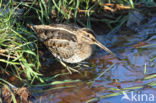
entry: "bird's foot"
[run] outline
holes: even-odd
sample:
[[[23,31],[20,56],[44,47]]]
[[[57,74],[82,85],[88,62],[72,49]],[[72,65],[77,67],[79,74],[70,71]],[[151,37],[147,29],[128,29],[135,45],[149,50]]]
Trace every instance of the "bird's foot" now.
[[[76,67],[88,67],[86,68],[90,67],[90,64],[88,62],[80,62],[82,63],[78,63]]]
[[[72,74],[72,71],[75,72],[81,73],[79,71],[69,66],[63,62],[61,60],[61,64],[67,69],[70,74]]]
[[[66,68],[71,75],[73,70],[73,72],[76,72],[81,73],[79,71],[71,67],[67,66]]]

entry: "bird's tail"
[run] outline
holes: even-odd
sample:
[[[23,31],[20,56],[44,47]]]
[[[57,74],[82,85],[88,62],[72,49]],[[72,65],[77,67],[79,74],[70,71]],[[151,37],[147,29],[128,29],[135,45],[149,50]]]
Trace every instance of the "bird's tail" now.
[[[32,28],[30,29],[34,30],[34,25],[32,24],[27,24],[27,27]]]

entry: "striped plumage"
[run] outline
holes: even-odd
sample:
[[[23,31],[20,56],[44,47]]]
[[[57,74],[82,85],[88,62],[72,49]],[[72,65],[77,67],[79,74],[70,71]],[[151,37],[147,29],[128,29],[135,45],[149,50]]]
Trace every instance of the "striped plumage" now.
[[[98,45],[99,46],[113,55],[114,55],[111,51],[99,42],[96,39],[93,31],[87,28],[81,28],[73,26],[60,24],[56,24],[54,25],[31,25],[31,27],[36,33],[43,42],[49,49],[54,56],[60,60],[64,62],[71,63],[77,63],[82,61],[89,57],[92,53],[92,49],[91,45],[94,44]]]

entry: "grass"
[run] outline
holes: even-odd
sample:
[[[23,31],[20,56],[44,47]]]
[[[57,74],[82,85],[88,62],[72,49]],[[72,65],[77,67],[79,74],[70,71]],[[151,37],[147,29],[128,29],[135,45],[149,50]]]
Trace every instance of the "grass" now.
[[[42,74],[40,74],[39,70],[41,66],[39,58],[37,39],[30,30],[26,27],[26,24],[41,24],[64,23],[72,23],[87,27],[92,28],[92,24],[97,22],[104,23],[110,28],[112,32],[120,28],[127,20],[128,14],[124,15],[113,15],[114,19],[99,18],[95,18],[97,12],[103,12],[104,4],[103,6],[104,1],[102,0],[58,0],[48,0],[46,3],[46,0],[33,0],[33,2],[19,2],[10,0],[7,2],[0,0],[0,38],[0,85],[11,85],[4,79],[7,79],[9,74],[19,79],[25,85],[30,86],[34,86],[33,84],[35,80],[39,81],[44,84],[35,85],[38,86],[46,86],[67,83],[76,82],[80,82],[80,80],[75,80],[53,81],[54,78],[63,74],[58,74],[52,77],[42,77]],[[117,3],[124,6],[130,6],[131,8],[135,8],[135,6],[138,2],[134,0],[118,0],[116,1],[112,0],[108,0],[107,4],[108,3]],[[101,96],[100,99],[119,95],[123,92],[120,91],[118,92],[107,95]],[[155,74],[144,77],[145,80],[155,78],[156,76]],[[148,1],[144,3],[147,5],[155,5],[152,0]],[[139,86],[137,87],[126,88],[122,91],[133,89],[143,88]],[[19,9],[23,9],[22,16],[19,15],[17,11]],[[94,100],[98,100],[99,98],[94,98],[87,101],[90,102]],[[155,86],[155,83],[146,84],[150,86]],[[106,69],[98,78],[99,78],[107,71]],[[12,93],[14,103],[16,103],[15,98]],[[144,74],[146,74],[146,66],[145,64]],[[48,84],[43,82],[54,81]],[[152,61],[155,60],[155,57],[150,60]],[[147,0],[141,0],[140,2],[146,1]],[[56,87],[59,88],[64,88],[62,87]],[[108,70],[112,68],[110,67]],[[51,88],[54,89],[56,88]]]
[[[20,23],[15,20],[17,20],[15,9],[17,9],[17,5],[15,8],[10,8],[11,4],[10,5],[11,1],[7,3],[5,7],[1,10],[0,15],[0,53],[1,59],[0,57],[1,66],[0,64],[1,71],[3,71],[12,75],[13,75],[21,80],[22,80],[25,78],[26,78],[32,82],[33,78],[39,78],[40,74],[38,73],[40,65],[39,58],[39,56],[37,52],[38,47],[37,46],[36,41],[33,37],[31,38],[30,36],[29,41],[26,37],[27,35],[31,35],[29,31],[26,30],[26,28],[22,27]],[[3,77],[5,74],[0,75]],[[26,36],[25,36],[21,34],[25,34]]]
[[[41,0],[37,1],[37,0],[32,1],[34,2],[20,2],[22,6],[27,8],[27,10],[24,14],[24,18],[27,19],[34,18],[34,15],[29,15],[32,10],[36,17],[40,23],[41,24],[48,24],[65,22],[69,23],[73,23],[73,22],[77,24],[77,23],[83,26],[91,27],[91,23],[94,16],[99,16],[95,13],[103,11],[104,5],[103,6],[104,1],[102,0],[97,0],[93,1],[89,0],[84,1],[82,0],[58,0],[60,1],[52,0],[47,0],[49,1]],[[132,0],[117,0],[119,1],[108,0],[110,1],[106,3],[116,3],[121,5],[125,5],[125,6],[129,5],[133,8],[134,8],[134,4]],[[112,25],[112,22],[114,22],[114,20],[105,19],[105,20],[98,19],[98,21],[106,23],[107,21],[107,25]],[[38,4],[36,4],[37,2]],[[101,4],[103,5],[100,5]]]

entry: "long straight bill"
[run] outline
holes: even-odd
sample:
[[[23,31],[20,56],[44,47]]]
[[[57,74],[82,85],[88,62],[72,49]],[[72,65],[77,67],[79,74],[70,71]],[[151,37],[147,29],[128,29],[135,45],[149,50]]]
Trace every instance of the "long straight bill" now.
[[[118,58],[114,53],[102,44],[98,41],[96,41],[96,45],[98,45],[98,46],[106,51],[112,55]]]

